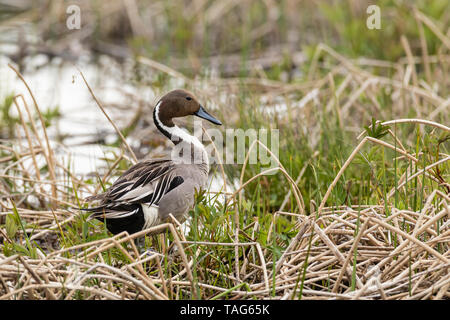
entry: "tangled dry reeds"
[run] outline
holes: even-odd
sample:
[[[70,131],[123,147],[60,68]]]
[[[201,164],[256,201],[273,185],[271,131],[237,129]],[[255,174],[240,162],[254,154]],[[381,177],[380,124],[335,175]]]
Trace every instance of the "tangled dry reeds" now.
[[[194,278],[192,268],[201,248],[195,252],[188,247],[194,243],[183,240],[183,234],[169,223],[155,228],[168,229],[175,239],[176,253],[170,253],[170,261],[179,265],[179,272],[168,277],[164,275],[162,263],[168,252],[139,254],[132,240],[136,235],[121,234],[117,236],[57,250],[46,255],[38,251],[35,258],[15,254],[11,256],[0,255],[0,279],[2,286],[2,299],[166,299],[173,298],[185,291],[196,297],[196,290],[201,288],[203,300],[221,298],[242,299],[253,297],[260,299],[297,299],[300,295],[304,299],[436,299],[449,298],[449,260],[448,256],[449,228],[448,218],[441,226],[436,224],[448,215],[448,207],[438,210],[431,204],[436,196],[440,203],[448,201],[448,197],[434,192],[427,200],[430,205],[419,213],[406,210],[393,210],[391,215],[386,219],[383,206],[364,206],[360,208],[326,208],[319,217],[299,217],[298,233],[291,241],[279,260],[272,262],[258,242],[230,243],[196,242],[199,247],[216,248],[234,247],[247,253],[238,262],[239,278],[233,275],[221,274],[207,267]],[[126,256],[128,262],[117,265],[105,263],[104,253],[111,247],[117,248]],[[203,272],[227,278],[236,285],[230,288],[210,284]],[[60,228],[68,219],[59,223]],[[23,211],[22,215],[26,220],[27,216]],[[72,252],[69,259],[66,252]],[[153,231],[147,230],[138,235]]]

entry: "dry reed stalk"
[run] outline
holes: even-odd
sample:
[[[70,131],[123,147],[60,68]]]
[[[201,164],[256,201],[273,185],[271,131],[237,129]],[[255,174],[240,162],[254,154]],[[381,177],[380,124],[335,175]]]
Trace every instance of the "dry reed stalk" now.
[[[138,161],[133,151],[127,142],[125,138],[120,130],[114,122],[108,115],[102,105],[97,98],[88,83],[84,76],[84,75],[81,70],[78,69],[79,72],[83,79],[83,80],[87,87],[90,93],[94,100],[105,116],[111,124],[121,139],[124,144],[127,148],[135,163],[139,162]]]
[[[18,110],[19,117],[27,139],[28,143],[28,145],[32,158],[35,169],[36,176],[38,181],[41,180],[40,174],[40,170],[37,164],[36,158],[36,154],[32,143],[29,131],[22,113],[17,100],[18,97],[22,97],[21,98],[24,104],[26,103],[24,98],[21,94],[14,97],[14,104],[16,107],[17,112]]]
[[[10,64],[8,65],[16,74],[26,87],[34,103],[35,108],[40,120],[42,127],[42,131],[43,131],[46,144],[46,152],[43,152],[46,156],[48,168],[52,181],[54,182],[56,178],[54,167],[54,158],[53,151],[50,145],[48,135],[46,129],[45,122],[43,118],[36,100],[28,84],[23,77],[19,71]],[[45,150],[42,145],[37,134],[37,130],[35,126],[26,104],[26,102],[25,106],[37,138],[42,149]],[[52,194],[54,198],[57,198],[56,188],[52,185]],[[23,99],[24,102],[26,101]]]
[[[352,256],[357,248],[357,247],[362,236],[370,222],[370,218],[364,222],[359,231],[359,232],[353,242],[352,247],[351,247],[347,256],[344,262],[340,273],[334,285],[332,292],[336,293],[338,289],[338,287],[342,279],[344,272],[344,270],[346,270]]]
[[[224,183],[223,184],[223,191],[226,195],[228,193],[227,188],[227,181],[226,176],[223,165],[222,161],[220,161],[218,165],[219,165]],[[206,136],[213,146],[216,156],[217,154],[218,159],[221,159],[221,155],[220,155],[218,150],[214,142],[211,138],[207,131],[202,127],[202,130],[203,132]]]
[[[443,33],[435,24],[431,19],[421,12],[416,8],[414,8],[414,11],[415,17],[428,27],[442,42],[447,48],[448,49],[450,49],[450,38]]]
[[[167,74],[173,77],[182,79],[183,80],[189,83],[189,79],[181,73],[163,64],[142,56],[138,56],[136,61],[145,65]]]
[[[243,187],[242,183],[244,171],[249,159],[250,153],[257,143],[269,153],[272,158],[276,161],[279,167],[270,169],[264,171],[264,174],[270,173],[272,169],[277,169],[281,171],[289,182],[291,187],[294,192],[294,195],[296,199],[300,214],[305,214],[305,206],[303,198],[301,192],[292,177],[288,174],[286,170],[279,160],[268,147],[263,144],[259,139],[256,139],[249,148],[244,161],[243,167],[241,171],[240,182],[240,188],[233,193],[232,199]],[[253,180],[256,176],[247,181],[246,184]],[[261,173],[257,175],[258,177]]]

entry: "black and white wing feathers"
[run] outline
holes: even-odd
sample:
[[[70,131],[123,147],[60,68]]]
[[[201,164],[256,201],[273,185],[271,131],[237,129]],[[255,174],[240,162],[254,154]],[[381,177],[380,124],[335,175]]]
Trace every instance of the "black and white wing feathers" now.
[[[175,174],[174,169],[174,163],[170,160],[151,160],[144,161],[133,166],[129,169],[112,185],[108,191],[100,195],[85,199],[88,201],[95,200],[101,200],[100,205],[96,207],[87,209],[93,213],[89,218],[104,218],[109,219],[120,218],[124,218],[136,213],[140,208],[140,204],[157,206],[162,197],[168,192],[178,186],[183,182],[183,178]]]

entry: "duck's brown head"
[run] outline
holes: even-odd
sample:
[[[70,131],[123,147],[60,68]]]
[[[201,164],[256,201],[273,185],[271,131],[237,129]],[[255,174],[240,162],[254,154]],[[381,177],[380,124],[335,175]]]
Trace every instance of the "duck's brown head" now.
[[[154,118],[156,125],[161,124],[167,127],[173,127],[174,125],[172,119],[175,118],[193,115],[197,116],[218,125],[222,124],[220,121],[208,113],[198,101],[194,94],[188,91],[179,89],[168,92],[161,98],[155,107],[154,112]]]

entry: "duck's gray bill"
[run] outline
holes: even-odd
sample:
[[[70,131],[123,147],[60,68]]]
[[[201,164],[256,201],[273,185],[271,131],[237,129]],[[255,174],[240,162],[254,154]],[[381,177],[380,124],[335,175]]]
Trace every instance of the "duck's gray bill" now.
[[[199,110],[195,113],[194,114],[199,117],[209,121],[217,125],[222,125],[221,121],[215,118],[206,111],[203,107],[204,106],[200,106]]]

